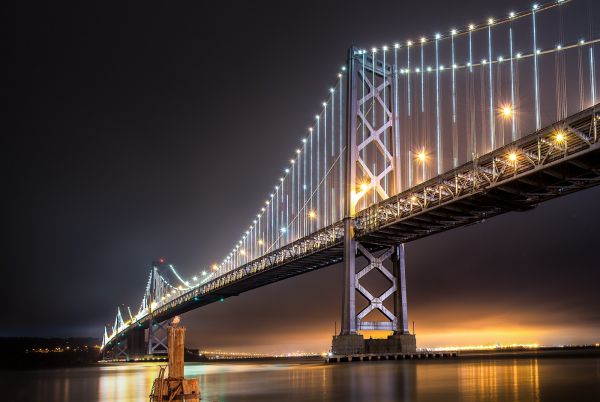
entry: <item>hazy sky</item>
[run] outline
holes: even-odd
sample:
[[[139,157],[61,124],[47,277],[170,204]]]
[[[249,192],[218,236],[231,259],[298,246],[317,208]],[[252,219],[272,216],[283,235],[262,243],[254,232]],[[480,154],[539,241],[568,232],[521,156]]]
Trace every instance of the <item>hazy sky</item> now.
[[[181,272],[190,276],[223,256],[264,199],[282,166],[296,147],[352,43],[369,46],[396,38],[410,38],[531,6],[529,2],[465,0],[460,2],[350,1],[282,1],[175,2],[26,3],[3,5],[3,42],[8,45],[3,58],[10,71],[3,77],[2,194],[2,247],[4,279],[0,283],[0,292],[12,306],[5,310],[0,335],[69,336],[100,336],[103,324],[113,321],[117,304],[139,305],[151,260],[165,255]],[[505,342],[576,343],[600,341],[600,273],[596,248],[600,225],[600,187],[544,204],[527,213],[513,213],[406,245],[409,319],[414,320],[419,346]],[[203,348],[264,351],[325,350],[341,313],[341,268],[335,266],[246,293],[184,315],[191,345]]]

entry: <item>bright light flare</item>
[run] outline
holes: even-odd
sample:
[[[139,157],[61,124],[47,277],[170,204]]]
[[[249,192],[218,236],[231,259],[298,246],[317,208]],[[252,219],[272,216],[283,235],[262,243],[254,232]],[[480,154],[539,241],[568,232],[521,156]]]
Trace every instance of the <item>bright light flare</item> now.
[[[423,163],[426,161],[426,153],[424,149],[422,149],[422,150],[418,152],[416,156],[419,161]]]
[[[566,140],[566,136],[564,132],[560,131],[558,132],[557,132],[554,138],[555,142],[560,144],[564,142]]]
[[[309,211],[308,213],[308,217],[312,219],[315,219],[316,217],[317,216],[315,211]]]
[[[502,117],[506,119],[509,119],[513,117],[514,111],[512,105],[508,104],[504,105],[503,105],[500,110]]]
[[[514,162],[518,161],[517,160],[517,156],[516,152],[510,152],[507,157],[509,161]]]
[[[362,192],[366,192],[369,188],[369,184],[367,183],[361,183],[360,186],[360,191]]]

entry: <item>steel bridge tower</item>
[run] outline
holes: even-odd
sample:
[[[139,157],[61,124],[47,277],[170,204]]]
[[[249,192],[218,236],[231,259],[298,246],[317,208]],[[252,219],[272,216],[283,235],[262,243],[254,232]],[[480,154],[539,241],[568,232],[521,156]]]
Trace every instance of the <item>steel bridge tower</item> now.
[[[386,199],[400,191],[402,182],[400,139],[397,99],[398,91],[398,72],[390,65],[352,47],[348,51],[346,102],[346,138],[344,194],[344,271],[341,333],[333,337],[332,352],[337,355],[383,352],[398,353],[416,351],[416,342],[414,334],[410,334],[408,330],[404,243],[391,247],[362,242],[355,237],[355,215],[358,204],[367,205]],[[374,269],[388,279],[389,287],[382,293],[375,296],[361,280]],[[357,332],[365,330],[385,330],[394,332],[386,339],[365,339]],[[365,317],[375,310],[384,316],[386,321],[366,321]],[[360,293],[367,301],[367,306],[357,313],[356,292]],[[383,303],[393,297],[393,312]]]

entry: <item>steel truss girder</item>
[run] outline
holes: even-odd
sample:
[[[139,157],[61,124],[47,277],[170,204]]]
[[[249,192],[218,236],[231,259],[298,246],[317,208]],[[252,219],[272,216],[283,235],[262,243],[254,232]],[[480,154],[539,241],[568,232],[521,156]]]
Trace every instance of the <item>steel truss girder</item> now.
[[[469,206],[470,214],[478,210],[485,216],[492,216],[503,211],[525,209],[552,195],[565,193],[596,183],[596,178],[553,171],[556,166],[570,162],[581,155],[600,149],[599,140],[588,136],[586,141],[577,135],[567,133],[565,142],[557,145],[554,139],[557,125],[553,125],[482,156],[478,159],[371,206],[355,215],[356,235],[359,239],[372,233],[379,232],[387,226],[403,224],[414,225],[414,218],[440,208],[449,208],[458,203]],[[591,108],[562,121],[559,125],[571,127],[570,133],[576,128],[580,131],[590,131],[598,119],[596,108]],[[504,186],[515,183],[531,184],[535,188],[520,193],[505,197],[494,194],[490,191],[504,190]],[[549,175],[555,179],[551,182],[561,182],[558,186],[547,184],[537,186],[529,178],[537,173]],[[507,158],[509,152],[518,155],[517,160],[510,165]],[[580,168],[583,175],[591,171],[588,169]],[[434,230],[436,225],[424,225]],[[531,158],[532,153],[536,155],[536,159]],[[487,197],[487,203],[480,202]],[[482,210],[482,204],[487,205]]]

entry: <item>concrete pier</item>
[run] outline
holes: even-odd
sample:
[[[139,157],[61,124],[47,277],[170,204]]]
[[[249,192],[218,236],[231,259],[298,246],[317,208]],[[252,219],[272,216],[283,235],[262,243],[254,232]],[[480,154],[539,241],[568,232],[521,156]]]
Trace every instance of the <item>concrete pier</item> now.
[[[365,339],[361,334],[351,334],[347,335],[337,335],[333,337],[332,344],[332,353],[335,355],[353,355],[372,354],[376,355],[416,353],[416,339],[414,334],[394,334],[385,339]]]
[[[424,359],[442,359],[455,358],[458,356],[457,352],[436,352],[422,351],[424,352],[404,353],[370,353],[358,354],[336,355],[327,356],[325,360],[328,363],[357,362],[387,360],[401,360]]]

